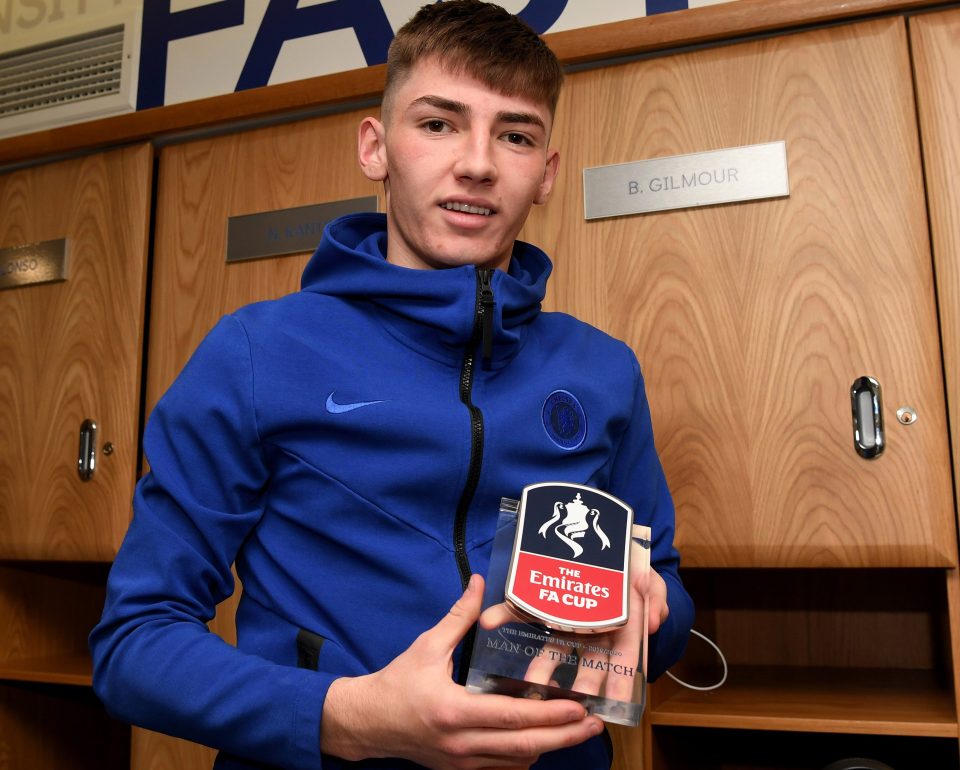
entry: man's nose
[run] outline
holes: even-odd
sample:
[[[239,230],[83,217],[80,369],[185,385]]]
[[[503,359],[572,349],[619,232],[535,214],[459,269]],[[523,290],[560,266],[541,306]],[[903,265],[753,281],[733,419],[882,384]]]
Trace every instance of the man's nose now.
[[[467,179],[476,182],[491,182],[497,179],[497,168],[495,160],[493,144],[494,140],[486,136],[475,134],[468,137],[461,148],[462,151],[453,171],[458,178]]]

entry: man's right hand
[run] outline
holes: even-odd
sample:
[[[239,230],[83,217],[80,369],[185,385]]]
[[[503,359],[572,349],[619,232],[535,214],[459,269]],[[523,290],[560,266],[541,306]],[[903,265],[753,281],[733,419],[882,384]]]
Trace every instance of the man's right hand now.
[[[586,716],[583,706],[570,700],[534,701],[499,695],[470,693],[451,679],[453,651],[478,618],[482,603],[483,579],[474,574],[467,589],[445,617],[384,668],[370,675],[335,680],[328,691],[323,710],[320,745],[323,753],[351,760],[379,757],[401,757],[436,770],[478,770],[482,768],[528,768],[543,753],[581,743],[604,729],[599,718]]]

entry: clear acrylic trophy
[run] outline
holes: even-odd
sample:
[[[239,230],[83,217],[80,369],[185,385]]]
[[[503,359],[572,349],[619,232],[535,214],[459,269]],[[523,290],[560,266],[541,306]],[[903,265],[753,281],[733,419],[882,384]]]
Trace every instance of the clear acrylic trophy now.
[[[566,698],[581,702],[590,713],[612,723],[637,726],[644,708],[646,689],[647,617],[646,595],[650,571],[650,528],[633,524],[632,508],[606,492],[579,484],[551,482],[525,486],[520,501],[503,498],[487,579],[483,607],[467,681],[467,690],[541,699]]]

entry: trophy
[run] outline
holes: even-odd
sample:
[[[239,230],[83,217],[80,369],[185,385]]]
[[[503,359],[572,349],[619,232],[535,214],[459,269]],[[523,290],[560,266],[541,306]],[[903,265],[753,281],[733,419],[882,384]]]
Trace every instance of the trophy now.
[[[590,713],[612,723],[637,726],[644,707],[646,688],[647,615],[646,591],[650,568],[650,528],[633,524],[633,511],[626,503],[603,491],[574,483],[550,482],[525,486],[520,500],[502,499],[481,614],[466,685],[468,690],[539,699],[566,698],[581,702]]]

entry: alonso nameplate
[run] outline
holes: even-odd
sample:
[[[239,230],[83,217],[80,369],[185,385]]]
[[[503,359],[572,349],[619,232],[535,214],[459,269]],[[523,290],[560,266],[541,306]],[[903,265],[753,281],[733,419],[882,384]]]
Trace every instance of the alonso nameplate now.
[[[238,216],[229,217],[227,229],[226,263],[282,256],[314,251],[320,241],[323,229],[329,222],[340,216],[352,213],[377,212],[377,196],[363,197]]]
[[[58,239],[38,243],[0,249],[0,289],[16,288],[31,285],[63,281],[67,279],[67,239]]]

